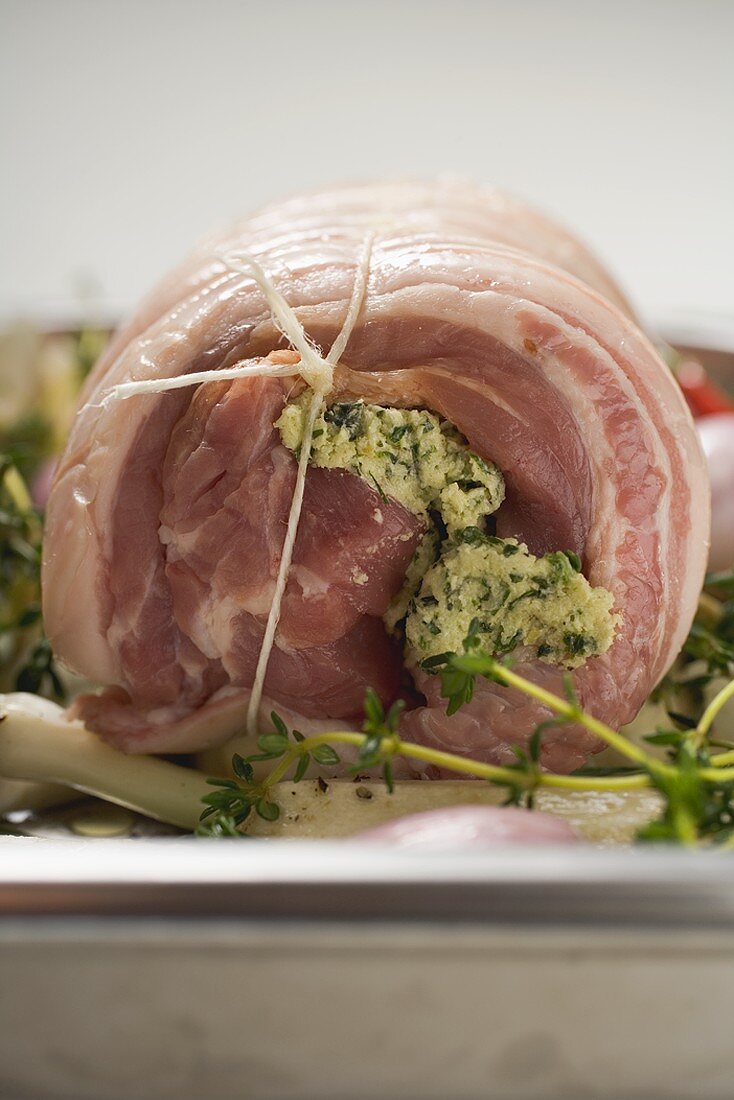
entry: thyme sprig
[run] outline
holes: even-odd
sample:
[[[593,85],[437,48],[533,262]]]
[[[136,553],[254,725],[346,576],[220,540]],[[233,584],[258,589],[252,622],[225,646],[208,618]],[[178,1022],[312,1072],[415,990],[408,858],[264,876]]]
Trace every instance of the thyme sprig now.
[[[443,697],[448,700],[447,714],[452,714],[473,698],[477,676],[507,687],[515,688],[544,705],[555,714],[557,718],[544,721],[540,726],[541,734],[549,725],[579,724],[636,763],[645,766],[647,762],[658,763],[636,745],[582,709],[577,698],[571,676],[564,676],[564,699],[512,671],[509,655],[499,660],[482,649],[479,642],[478,621],[474,620],[464,641],[462,654],[443,654],[424,662],[423,667],[441,675]]]
[[[232,759],[234,778],[207,780],[216,789],[202,799],[205,806],[197,833],[204,836],[235,836],[253,810],[263,819],[274,822],[279,816],[279,806],[272,798],[272,788],[285,777],[294,765],[293,782],[300,782],[306,775],[312,762],[324,767],[340,765],[341,759],[333,744],[346,744],[356,747],[356,758],[349,771],[357,774],[381,765],[383,779],[389,791],[393,790],[392,758],[400,748],[396,730],[404,703],[397,701],[386,714],[379,699],[373,689],[368,689],[365,701],[365,717],[362,731],[337,731],[306,737],[296,729],[289,730],[284,721],[274,710],[271,714],[272,732],[262,734],[257,741],[259,752],[245,757],[235,753]],[[278,760],[277,764],[262,780],[256,780],[253,765],[257,762]]]
[[[662,816],[639,833],[640,840],[671,840],[690,845],[705,841],[734,841],[734,767],[734,751],[711,756],[710,735],[715,718],[726,704],[734,698],[734,680],[725,686],[708,705],[697,723],[685,723],[686,729],[660,730],[646,738],[650,743],[668,746],[668,763],[660,761],[584,711],[578,703],[570,677],[565,678],[565,701],[511,671],[506,661],[500,662],[477,648],[476,631],[471,631],[464,644],[464,655],[448,655],[442,673],[442,694],[449,700],[449,713],[473,694],[476,675],[519,689],[555,712],[556,718],[539,724],[531,738],[524,762],[526,766],[537,759],[542,732],[550,726],[567,722],[582,725],[639,767],[626,773],[630,781],[643,781],[659,790],[665,800]]]
[[[477,676],[520,691],[544,705],[554,715],[537,725],[525,748],[515,747],[516,764],[498,766],[406,741],[398,735],[402,704],[396,704],[386,713],[374,691],[367,694],[362,731],[329,731],[308,737],[289,729],[275,712],[271,716],[273,731],[258,738],[260,752],[249,757],[233,756],[234,779],[208,781],[218,789],[205,797],[200,835],[236,836],[252,810],[269,822],[277,819],[280,811],[272,790],[294,766],[293,782],[303,780],[312,760],[324,766],[338,765],[341,759],[333,745],[351,745],[357,750],[349,771],[355,773],[380,766],[388,791],[393,789],[392,761],[397,757],[419,761],[439,769],[483,779],[507,789],[508,801],[532,808],[535,792],[543,787],[590,791],[628,791],[652,786],[664,797],[662,816],[639,833],[640,840],[670,840],[689,845],[703,843],[734,844],[734,765],[734,751],[711,755],[711,732],[718,713],[734,696],[734,680],[721,690],[692,728],[660,730],[648,737],[649,742],[668,747],[668,760],[660,760],[581,708],[570,675],[565,678],[563,698],[526,679],[511,668],[506,657],[500,660],[480,648],[477,628],[472,624],[460,654],[447,653],[431,660],[432,668],[440,675],[448,713],[454,713],[473,698]],[[592,768],[576,775],[557,775],[541,770],[542,738],[551,727],[578,723],[630,760],[630,767],[599,775]],[[265,760],[278,761],[265,778],[255,781],[252,763]]]
[[[41,545],[42,523],[40,514],[34,509],[24,480],[10,455],[0,455],[0,691],[17,690],[49,695],[58,699],[64,699],[64,688],[55,666],[49,642],[43,637],[41,622]]]
[[[707,574],[694,622],[673,669],[667,674],[650,697],[655,701],[663,703],[672,722],[677,728],[686,729],[703,713],[706,705],[706,696],[715,680],[734,678],[734,569]]]

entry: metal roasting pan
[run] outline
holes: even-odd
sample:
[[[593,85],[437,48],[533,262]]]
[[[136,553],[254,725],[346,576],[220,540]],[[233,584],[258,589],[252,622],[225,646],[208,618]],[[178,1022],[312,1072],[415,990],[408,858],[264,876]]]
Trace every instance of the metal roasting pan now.
[[[457,852],[430,855],[347,842],[211,842],[172,839],[143,841],[5,841],[0,862],[0,1095],[5,1100],[154,1100],[198,1100],[202,1097],[304,1098],[430,1098],[709,1097],[729,1100],[734,1092],[731,992],[734,981],[734,860],[723,855],[662,850],[510,850],[488,854]]]
[[[0,1100],[394,1100],[679,1100],[732,1100],[734,1086],[734,857],[669,849],[511,849],[495,852],[420,853],[342,841],[44,840],[8,838],[0,841]],[[682,346],[707,349],[719,378],[734,377],[734,341],[706,339],[707,326],[682,320],[675,335]]]

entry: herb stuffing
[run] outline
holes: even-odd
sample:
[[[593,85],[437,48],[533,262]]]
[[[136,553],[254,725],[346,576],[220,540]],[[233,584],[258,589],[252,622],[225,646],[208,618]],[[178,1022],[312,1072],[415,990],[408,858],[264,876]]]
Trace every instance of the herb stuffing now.
[[[409,607],[406,624],[406,655],[415,664],[444,651],[460,651],[472,621],[477,620],[479,641],[490,653],[503,654],[521,646],[533,647],[541,660],[573,669],[610,646],[620,617],[612,612],[613,597],[604,588],[593,588],[579,570],[578,560],[560,551],[537,558],[515,540],[498,539],[471,528],[461,532],[427,573]]]
[[[504,480],[498,468],[470,451],[463,437],[450,425],[428,411],[377,406],[357,401],[330,405],[315,422],[310,464],[319,467],[345,469],[371,483],[381,494],[402,504],[410,511],[427,519],[430,510],[439,512],[448,531],[457,530],[480,522],[498,508],[504,498]],[[295,453],[300,449],[311,391],[286,406],[276,425],[285,446]]]
[[[572,670],[609,648],[621,618],[613,612],[613,597],[605,588],[591,586],[581,573],[581,564],[576,554],[559,551],[537,558],[514,539],[500,539],[487,533],[487,521],[505,500],[504,477],[497,466],[474,453],[456,428],[429,411],[378,406],[358,401],[331,404],[316,422],[310,460],[314,466],[345,469],[371,483],[383,498],[392,498],[425,520],[426,530],[401,587],[383,618],[389,631],[404,639],[406,662],[413,667],[436,654],[460,648],[472,620],[479,620],[481,642],[497,656],[521,646],[533,648],[540,659]],[[309,397],[307,392],[286,407],[276,424],[285,446],[296,453],[301,446]]]

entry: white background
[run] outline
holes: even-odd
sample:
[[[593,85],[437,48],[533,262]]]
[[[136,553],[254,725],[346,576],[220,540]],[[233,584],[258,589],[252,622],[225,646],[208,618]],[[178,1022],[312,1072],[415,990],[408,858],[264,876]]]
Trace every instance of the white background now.
[[[54,312],[96,282],[108,310],[125,309],[207,229],[262,202],[300,188],[337,180],[456,171],[510,188],[566,220],[598,248],[651,319],[695,312],[734,314],[734,4],[725,1],[489,2],[382,0],[231,2],[227,0],[118,0],[0,0],[1,223],[0,313]]]

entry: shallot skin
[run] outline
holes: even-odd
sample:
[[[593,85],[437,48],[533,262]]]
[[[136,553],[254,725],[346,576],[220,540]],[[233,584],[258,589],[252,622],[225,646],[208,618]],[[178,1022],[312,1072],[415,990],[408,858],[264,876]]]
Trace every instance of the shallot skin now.
[[[712,505],[712,525],[709,570],[716,571],[731,568],[734,564],[734,413],[721,413],[700,418],[696,424],[698,432],[708,463],[711,483]]]
[[[458,806],[408,815],[361,832],[353,839],[390,844],[398,847],[436,850],[461,848],[489,850],[508,846],[563,845],[580,843],[580,839],[568,822],[551,815],[510,806],[502,807]]]

